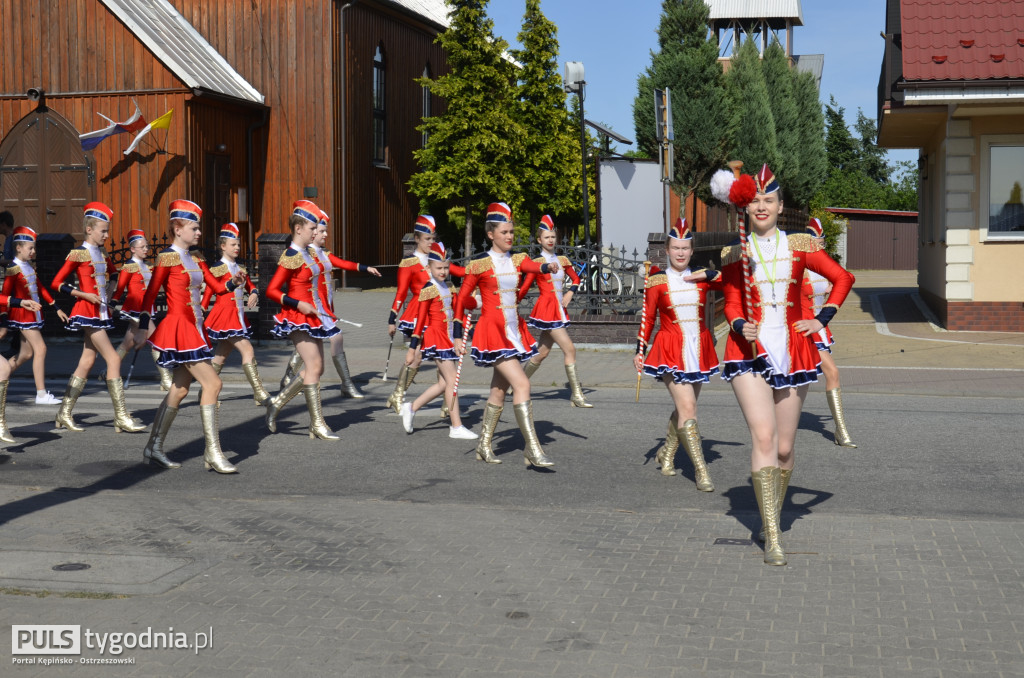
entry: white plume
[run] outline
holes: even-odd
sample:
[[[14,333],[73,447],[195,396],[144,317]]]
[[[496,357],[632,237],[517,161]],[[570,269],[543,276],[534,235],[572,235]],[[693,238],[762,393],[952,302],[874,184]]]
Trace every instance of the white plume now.
[[[731,201],[729,199],[730,190],[735,180],[735,177],[732,171],[723,169],[715,172],[710,181],[710,188],[713,195],[717,200],[727,204]]]

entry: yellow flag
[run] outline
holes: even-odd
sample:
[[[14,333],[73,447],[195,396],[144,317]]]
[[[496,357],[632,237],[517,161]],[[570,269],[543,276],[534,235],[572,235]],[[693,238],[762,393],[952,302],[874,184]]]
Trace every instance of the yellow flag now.
[[[136,149],[143,137],[153,129],[169,129],[171,118],[173,113],[173,109],[170,110],[150,123],[139,132],[124,153],[126,156]]]

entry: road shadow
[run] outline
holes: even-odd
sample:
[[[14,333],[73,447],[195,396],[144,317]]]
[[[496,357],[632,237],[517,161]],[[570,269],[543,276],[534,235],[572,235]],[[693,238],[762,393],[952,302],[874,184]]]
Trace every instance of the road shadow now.
[[[780,518],[780,526],[783,532],[791,530],[795,522],[813,513],[812,508],[830,499],[833,493],[791,484],[782,507]],[[730,507],[726,514],[734,518],[750,531],[755,540],[761,528],[761,520],[751,480],[748,478],[746,485],[730,488],[721,494],[730,501]]]
[[[799,429],[818,433],[826,440],[831,443],[835,444],[835,433],[827,427],[832,424],[832,418],[831,414],[825,415],[819,415],[803,411],[800,416],[799,425]]]

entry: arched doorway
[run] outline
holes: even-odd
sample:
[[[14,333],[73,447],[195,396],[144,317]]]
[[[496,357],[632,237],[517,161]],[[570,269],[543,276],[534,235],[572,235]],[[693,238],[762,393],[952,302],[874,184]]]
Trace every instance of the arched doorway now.
[[[0,210],[12,211],[16,225],[27,225],[41,233],[74,233],[81,230],[81,209],[95,196],[95,172],[91,154],[82,151],[78,132],[64,117],[44,106],[35,110],[19,121],[0,143]]]

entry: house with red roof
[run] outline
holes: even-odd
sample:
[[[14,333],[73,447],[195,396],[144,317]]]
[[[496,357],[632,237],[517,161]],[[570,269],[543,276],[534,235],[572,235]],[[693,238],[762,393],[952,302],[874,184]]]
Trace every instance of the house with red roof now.
[[[919,149],[918,285],[921,295],[950,330],[1024,331],[1024,66],[1024,2],[1003,0],[887,0],[885,46],[878,91],[878,146]]]

